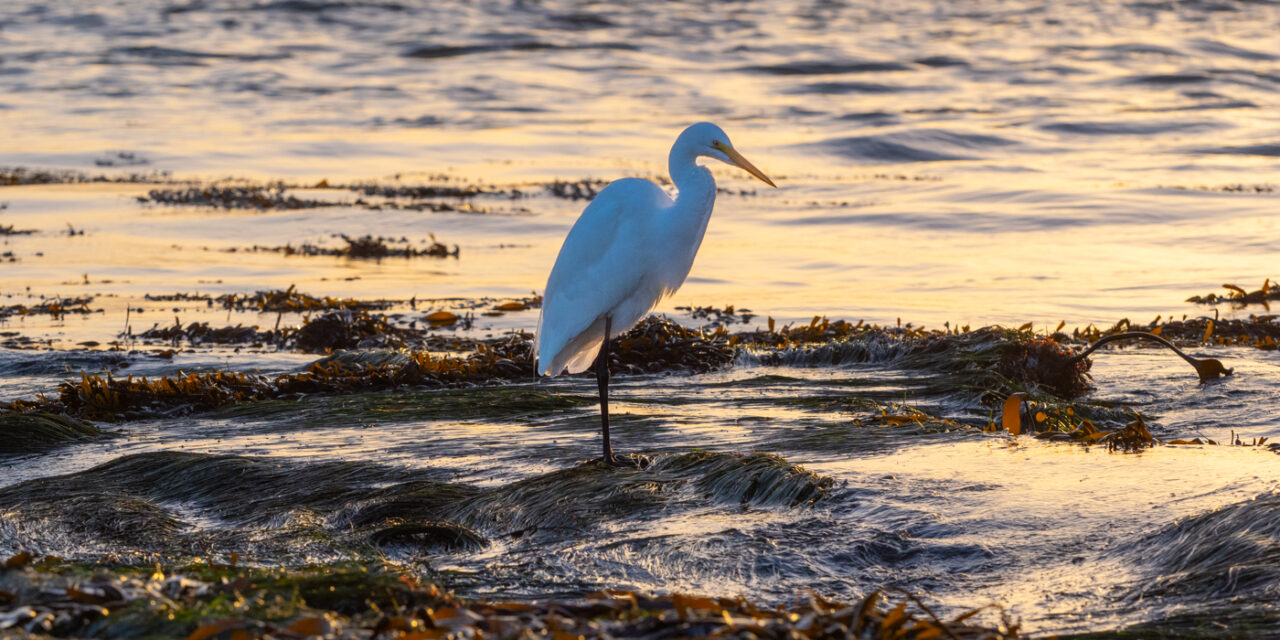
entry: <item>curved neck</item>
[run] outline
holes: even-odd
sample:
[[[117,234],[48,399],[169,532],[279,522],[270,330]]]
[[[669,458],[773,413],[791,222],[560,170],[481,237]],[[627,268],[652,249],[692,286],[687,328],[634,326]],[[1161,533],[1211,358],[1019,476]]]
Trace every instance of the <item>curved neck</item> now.
[[[676,198],[677,206],[693,204],[698,211],[702,208],[695,205],[706,203],[706,215],[710,214],[710,202],[714,201],[716,186],[710,171],[696,163],[697,151],[684,140],[678,140],[671,150],[668,163],[670,177],[678,192]]]

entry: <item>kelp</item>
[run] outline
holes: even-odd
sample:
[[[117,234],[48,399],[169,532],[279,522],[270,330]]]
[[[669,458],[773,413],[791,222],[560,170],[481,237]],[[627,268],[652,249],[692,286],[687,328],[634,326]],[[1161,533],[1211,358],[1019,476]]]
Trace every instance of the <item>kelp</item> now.
[[[390,324],[384,315],[374,315],[362,310],[343,309],[332,311],[308,320],[288,338],[294,349],[309,353],[327,353],[335,350],[354,349],[390,349],[402,348],[407,344],[406,337],[414,333]]]
[[[224,308],[236,310],[250,310],[286,313],[336,309],[374,310],[387,308],[394,305],[396,301],[384,300],[361,300],[346,298],[323,297],[311,296],[297,291],[296,286],[292,284],[288,289],[278,290],[258,291],[252,294],[223,294],[211,300]]]
[[[1038,438],[1053,441],[1067,441],[1083,444],[1094,444],[1106,447],[1108,451],[1134,452],[1155,446],[1159,441],[1153,437],[1141,416],[1134,413],[1133,420],[1121,428],[1108,430],[1098,428],[1092,421],[1082,418],[1074,428],[1069,430],[1070,416],[1061,417],[1065,423],[1064,427],[1037,432],[1033,434]]]
[[[983,430],[989,432],[1006,431],[1012,435],[1027,434],[1043,440],[1105,446],[1109,451],[1137,452],[1160,445],[1220,445],[1215,440],[1203,438],[1163,440],[1153,435],[1141,414],[1130,410],[1127,420],[1119,420],[1119,425],[1111,428],[1099,427],[1094,420],[1069,405],[1052,401],[1028,400],[1025,394],[1015,393],[1006,398],[1001,411],[1000,424],[991,423]],[[1246,442],[1233,435],[1228,445],[1264,449],[1280,453],[1280,443],[1267,444],[1268,437],[1255,437]],[[1099,409],[1085,407],[1085,412],[1092,411],[1096,413]]]
[[[171,181],[168,171],[157,171],[146,173],[137,173],[110,175],[100,174],[92,175],[77,171],[37,169],[22,167],[0,167],[0,186],[9,186],[51,184],[112,183],[158,183]]]
[[[1070,363],[1074,363],[1082,360],[1090,354],[1110,342],[1139,339],[1165,346],[1174,352],[1193,367],[1202,383],[1213,381],[1221,377],[1231,376],[1234,369],[1226,368],[1219,360],[1211,358],[1196,358],[1188,355],[1171,342],[1157,334],[1146,332],[1125,332],[1106,336],[1098,340],[1083,351],[1073,357]]]
[[[755,316],[750,309],[736,309],[734,305],[728,305],[722,308],[708,306],[676,307],[676,310],[688,313],[692,319],[704,321],[711,326],[726,326],[739,323],[748,325]]]
[[[789,324],[777,329],[773,317],[768,318],[768,330],[735,333],[733,337],[735,343],[760,348],[787,349],[809,344],[843,341],[859,335],[878,333],[893,334],[894,330],[871,324],[865,324],[860,319],[856,324],[843,320],[832,321],[825,317],[814,316],[810,323],[794,325]],[[924,335],[924,329],[911,330],[909,325],[905,331],[900,329],[896,332],[906,337],[917,334]]]
[[[445,244],[438,242],[432,233],[430,243],[420,247],[412,244],[405,238],[378,237],[367,235],[353,238],[343,234],[337,235],[348,244],[344,247],[328,247],[305,243],[299,245],[265,246],[256,245],[243,249],[230,248],[227,252],[273,252],[288,256],[326,256],[362,259],[379,259],[393,257],[413,258],[418,257],[459,257],[460,249],[456,244],[451,251]]]
[[[16,316],[41,315],[48,315],[58,318],[68,314],[88,314],[102,311],[88,307],[95,299],[91,296],[81,296],[72,298],[53,298],[30,306],[22,304],[0,306],[0,320]]]
[[[401,359],[372,365],[327,359],[313,363],[303,372],[269,376],[226,371],[160,377],[155,379],[81,374],[81,379],[62,382],[57,397],[38,396],[35,400],[18,400],[8,403],[7,409],[24,412],[38,410],[108,421],[184,414],[262,399],[297,397],[304,394],[345,392],[413,387],[437,388],[489,383],[504,379],[532,377],[531,344],[513,337],[505,343],[477,345],[476,351],[464,357],[439,357],[425,351],[414,352]]]
[[[1017,329],[994,327],[963,331],[934,330],[906,327],[881,327],[815,318],[809,325],[772,331],[736,335],[740,344],[757,349],[757,357],[765,364],[837,365],[859,363],[892,363],[896,366],[945,374],[950,387],[975,392],[985,404],[993,406],[1007,394],[1018,391],[1044,391],[1062,398],[1077,398],[1089,390],[1089,361],[1071,362],[1074,354],[1067,345],[1056,338],[1036,335],[1028,326]]]
[[[544,189],[551,195],[558,198],[573,200],[592,200],[608,182],[603,180],[595,179],[582,179],[573,181],[557,180],[544,184]]]
[[[688,329],[662,317],[650,316],[622,335],[614,339],[611,345],[610,361],[611,371],[618,373],[647,373],[673,371],[692,372],[705,372],[720,368],[732,362],[737,349],[730,344],[725,331],[709,334]]]
[[[360,183],[332,185],[326,180],[316,184],[314,188],[342,189],[359,193],[366,196],[388,198],[425,199],[440,198],[467,199],[482,195],[511,197],[512,193],[495,188],[476,185],[445,185],[441,184],[419,185],[407,185],[401,184],[389,185],[374,183]],[[447,176],[439,176],[443,180],[447,180]]]
[[[1091,325],[1073,332],[1075,339],[1093,342],[1116,335],[1136,331],[1144,331],[1181,347],[1202,346],[1247,346],[1265,350],[1274,350],[1280,347],[1280,315],[1255,315],[1244,318],[1231,319],[1202,317],[1178,320],[1170,319],[1161,323],[1161,315],[1146,325],[1130,322],[1126,317],[1108,328],[1102,329]]]
[[[6,225],[0,224],[0,236],[32,235],[36,233],[36,230],[32,229],[18,229],[13,225]],[[1,210],[4,207],[0,207]]]
[[[1227,289],[1229,293],[1225,294],[1210,293],[1203,296],[1199,295],[1188,298],[1186,302],[1201,304],[1215,305],[1223,303],[1228,303],[1237,308],[1242,308],[1251,304],[1259,304],[1265,306],[1269,309],[1269,302],[1273,300],[1280,300],[1280,287],[1272,286],[1268,278],[1259,289],[1250,292],[1239,286],[1232,284],[1222,284],[1223,288]]]
[[[35,635],[132,637],[159,636],[204,640],[215,638],[304,638],[419,640],[447,638],[509,640],[542,637],[554,638],[659,640],[676,637],[764,638],[816,640],[858,638],[917,640],[946,637],[955,640],[999,640],[1018,637],[1018,626],[1002,613],[999,626],[986,626],[973,622],[977,609],[944,622],[915,595],[905,591],[875,592],[852,604],[826,599],[813,592],[797,598],[792,605],[773,607],[755,604],[745,597],[717,598],[681,594],[661,595],[609,590],[582,597],[527,602],[461,598],[386,562],[286,569],[241,567],[236,563],[202,563],[169,570],[159,566],[141,570],[125,566],[103,567],[94,574],[49,558],[36,559],[28,554],[6,570],[5,580],[17,590],[8,603],[0,602],[0,631],[21,630]]]
[[[217,295],[181,292],[172,294],[147,294],[143,297],[148,301],[161,302],[204,302],[211,307],[216,304],[228,310],[265,312],[294,313],[336,309],[377,310],[388,308],[403,302],[396,300],[363,300],[348,298],[338,298],[327,296],[313,296],[298,291],[295,284],[282,290],[261,290],[253,293]]]
[[[258,346],[281,343],[292,331],[288,329],[260,330],[257,326],[229,325],[215,329],[206,322],[193,322],[183,326],[178,320],[174,324],[162,327],[158,324],[131,337],[152,344],[164,343],[176,345],[184,343],[194,346],[209,344],[219,345],[248,344]],[[126,333],[120,337],[128,337]]]
[[[335,206],[345,206],[346,202],[300,198],[290,193],[290,188],[283,183],[267,185],[204,185],[181,188],[151,189],[147,195],[136,197],[139,203],[171,206],[180,205],[200,206],[223,209],[258,210],[284,209],[289,210]]]
[[[358,310],[341,310],[318,316],[296,330],[244,333],[245,337],[275,339],[277,347],[339,355],[312,363],[304,372],[268,377],[227,371],[147,379],[83,376],[60,386],[58,397],[9,403],[10,409],[64,412],[80,417],[109,420],[187,413],[238,403],[316,393],[342,393],[412,387],[433,388],[534,380],[531,334],[522,333],[486,340],[437,336]],[[982,402],[993,406],[1008,393],[1020,391],[1065,400],[1078,397],[1088,390],[1088,360],[1072,361],[1074,354],[1065,344],[1021,329],[988,328],[962,333],[916,329],[883,329],[839,323],[814,323],[778,336],[771,332],[729,333],[723,326],[712,332],[695,331],[659,317],[650,317],[614,340],[610,367],[616,373],[702,373],[728,366],[747,349],[765,365],[795,365],[892,362],[897,366],[937,373],[932,383],[974,393]],[[267,309],[336,303],[298,297],[291,289],[284,292],[260,292],[256,298],[239,300],[235,303]],[[830,331],[845,334],[843,339],[797,346],[799,340]],[[374,349],[375,358],[340,353],[352,349]],[[403,347],[418,349],[397,354],[384,351]],[[768,343],[792,345],[785,349],[768,348]],[[445,350],[451,355],[432,355]]]

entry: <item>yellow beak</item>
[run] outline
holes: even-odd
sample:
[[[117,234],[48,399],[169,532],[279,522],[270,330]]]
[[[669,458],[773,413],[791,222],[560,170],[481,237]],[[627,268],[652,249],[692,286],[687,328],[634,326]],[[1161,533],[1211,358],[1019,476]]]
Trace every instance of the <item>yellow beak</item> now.
[[[776,184],[762,172],[738,152],[727,144],[719,143],[715,143],[715,148],[725,154],[731,161],[731,162],[772,187],[777,188]]]

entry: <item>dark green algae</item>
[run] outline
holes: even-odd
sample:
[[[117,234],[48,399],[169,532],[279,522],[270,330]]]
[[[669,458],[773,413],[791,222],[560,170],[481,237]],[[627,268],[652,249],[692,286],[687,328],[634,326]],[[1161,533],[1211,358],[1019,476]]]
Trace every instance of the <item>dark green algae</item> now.
[[[487,537],[522,536],[532,531],[584,533],[588,528],[619,519],[640,518],[676,504],[722,504],[795,509],[825,498],[833,482],[772,455],[695,452],[642,459],[643,466],[616,466],[590,462],[490,488],[448,481],[440,471],[409,470],[367,462],[337,461],[312,463],[252,457],[161,451],[125,456],[81,472],[27,481],[0,489],[0,511],[23,527],[14,542],[25,548],[62,555],[92,541],[81,554],[169,561],[198,549],[249,552],[262,557],[289,558],[304,554],[363,558],[377,552],[374,538],[393,539],[378,531],[408,524],[441,523],[483,545]]]
[[[112,434],[84,421],[68,416],[39,411],[26,413],[10,412],[0,413],[0,456],[36,453],[72,443],[88,441],[111,436]]]

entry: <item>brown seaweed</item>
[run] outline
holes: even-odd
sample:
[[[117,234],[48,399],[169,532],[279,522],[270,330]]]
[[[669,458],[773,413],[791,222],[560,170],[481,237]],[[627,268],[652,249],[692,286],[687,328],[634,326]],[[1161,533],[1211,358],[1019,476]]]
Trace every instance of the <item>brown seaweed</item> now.
[[[430,244],[417,248],[404,239],[387,238],[368,235],[353,238],[339,233],[340,238],[346,242],[346,247],[327,247],[306,243],[298,245],[270,246],[255,245],[245,249],[230,248],[226,251],[271,252],[280,253],[287,256],[329,256],[368,259],[379,259],[389,257],[458,257],[460,252],[458,245],[454,245],[452,250],[446,245],[437,241],[432,233]]]
[[[114,637],[129,629],[134,634],[204,640],[215,638],[322,637],[335,639],[440,640],[447,638],[485,638],[511,640],[526,638],[658,640],[677,637],[752,638],[824,640],[831,639],[922,640],[941,637],[956,640],[1000,640],[1018,637],[1020,627],[999,609],[1001,623],[990,627],[973,621],[986,606],[943,620],[916,595],[896,588],[888,591],[900,600],[895,606],[885,592],[875,591],[855,603],[829,600],[811,591],[785,607],[756,604],[744,596],[719,598],[683,594],[657,595],[613,589],[577,598],[561,598],[529,602],[461,598],[388,563],[344,564],[287,570],[238,566],[238,554],[231,553],[228,561],[194,564],[176,572],[158,565],[146,570],[100,568],[95,575],[73,569],[56,570],[63,561],[22,552],[0,565],[11,583],[23,585],[6,603],[0,603],[0,630],[17,628],[32,633],[66,636],[98,635],[93,630]]]

